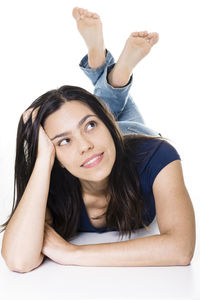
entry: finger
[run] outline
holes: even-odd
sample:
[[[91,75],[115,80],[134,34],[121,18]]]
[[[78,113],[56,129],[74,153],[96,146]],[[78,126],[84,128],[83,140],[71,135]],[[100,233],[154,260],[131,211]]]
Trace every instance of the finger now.
[[[36,108],[32,113],[32,122],[33,124],[38,113],[38,109],[39,111],[40,106]]]
[[[31,108],[27,110],[23,113],[23,119],[24,125],[26,123],[29,118],[31,113],[34,108]]]
[[[35,110],[35,108],[31,108],[27,110],[23,113],[23,121],[25,125],[26,123],[30,117],[31,113],[32,115],[32,123],[34,122],[37,115],[38,111],[40,107],[41,106],[37,107]]]

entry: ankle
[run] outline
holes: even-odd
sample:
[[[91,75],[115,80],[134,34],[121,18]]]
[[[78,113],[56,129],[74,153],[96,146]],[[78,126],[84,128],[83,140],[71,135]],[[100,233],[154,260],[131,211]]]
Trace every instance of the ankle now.
[[[121,72],[116,70],[115,67],[114,67],[108,75],[107,78],[109,84],[115,88],[118,88],[123,87],[127,85],[130,79],[131,74],[130,73],[129,71],[123,72],[125,71]]]
[[[105,61],[106,55],[106,50],[104,47],[103,50],[97,49],[92,48],[94,49],[89,49],[88,52],[88,61],[90,68],[95,69],[103,65]]]

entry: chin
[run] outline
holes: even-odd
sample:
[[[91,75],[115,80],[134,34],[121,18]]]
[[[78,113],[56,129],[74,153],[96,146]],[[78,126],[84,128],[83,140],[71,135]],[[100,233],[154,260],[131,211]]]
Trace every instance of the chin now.
[[[102,171],[96,172],[93,176],[91,175],[90,179],[87,180],[95,181],[97,182],[102,181],[109,177],[110,174],[112,169],[111,170],[107,170],[105,173],[105,169],[102,173]]]

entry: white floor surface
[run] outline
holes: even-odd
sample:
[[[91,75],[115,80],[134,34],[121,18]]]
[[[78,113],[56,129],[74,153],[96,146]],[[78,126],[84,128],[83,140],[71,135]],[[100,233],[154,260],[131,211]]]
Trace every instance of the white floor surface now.
[[[199,262],[200,254],[199,238],[200,238],[199,224],[200,216],[198,207],[194,207],[196,216],[197,228],[197,239],[195,253],[192,261],[189,266],[155,267],[90,267],[68,266],[60,265],[50,260],[46,260],[40,267],[28,273],[18,273],[10,271],[5,264],[1,256],[0,261],[0,294],[3,300],[43,299],[48,300],[54,299],[58,300],[71,299],[158,299],[185,299],[189,300],[194,299],[200,299],[200,266]],[[92,233],[81,233],[71,242],[75,244],[93,244],[119,241],[119,237],[117,232],[102,233],[104,234]],[[159,233],[156,218],[151,225],[148,233],[143,229],[132,235],[131,238],[136,238]]]

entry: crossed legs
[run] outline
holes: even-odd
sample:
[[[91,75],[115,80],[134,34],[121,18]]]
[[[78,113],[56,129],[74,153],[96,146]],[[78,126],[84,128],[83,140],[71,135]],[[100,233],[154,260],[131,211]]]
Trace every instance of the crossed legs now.
[[[81,62],[80,66],[86,74],[92,81],[95,87],[95,94],[105,101],[114,115],[118,123],[122,122],[123,127],[130,124],[125,124],[125,122],[136,122],[136,128],[139,124],[143,125],[137,130],[147,134],[158,135],[153,132],[145,132],[144,127],[144,121],[136,105],[128,93],[132,82],[132,71],[139,61],[148,54],[152,47],[158,40],[158,33],[148,33],[147,31],[131,33],[127,40],[121,53],[116,63],[114,63],[114,60],[110,52],[105,50],[103,35],[102,23],[98,14],[89,12],[85,9],[75,7],[72,13],[76,21],[78,29],[88,48],[88,54]]]

